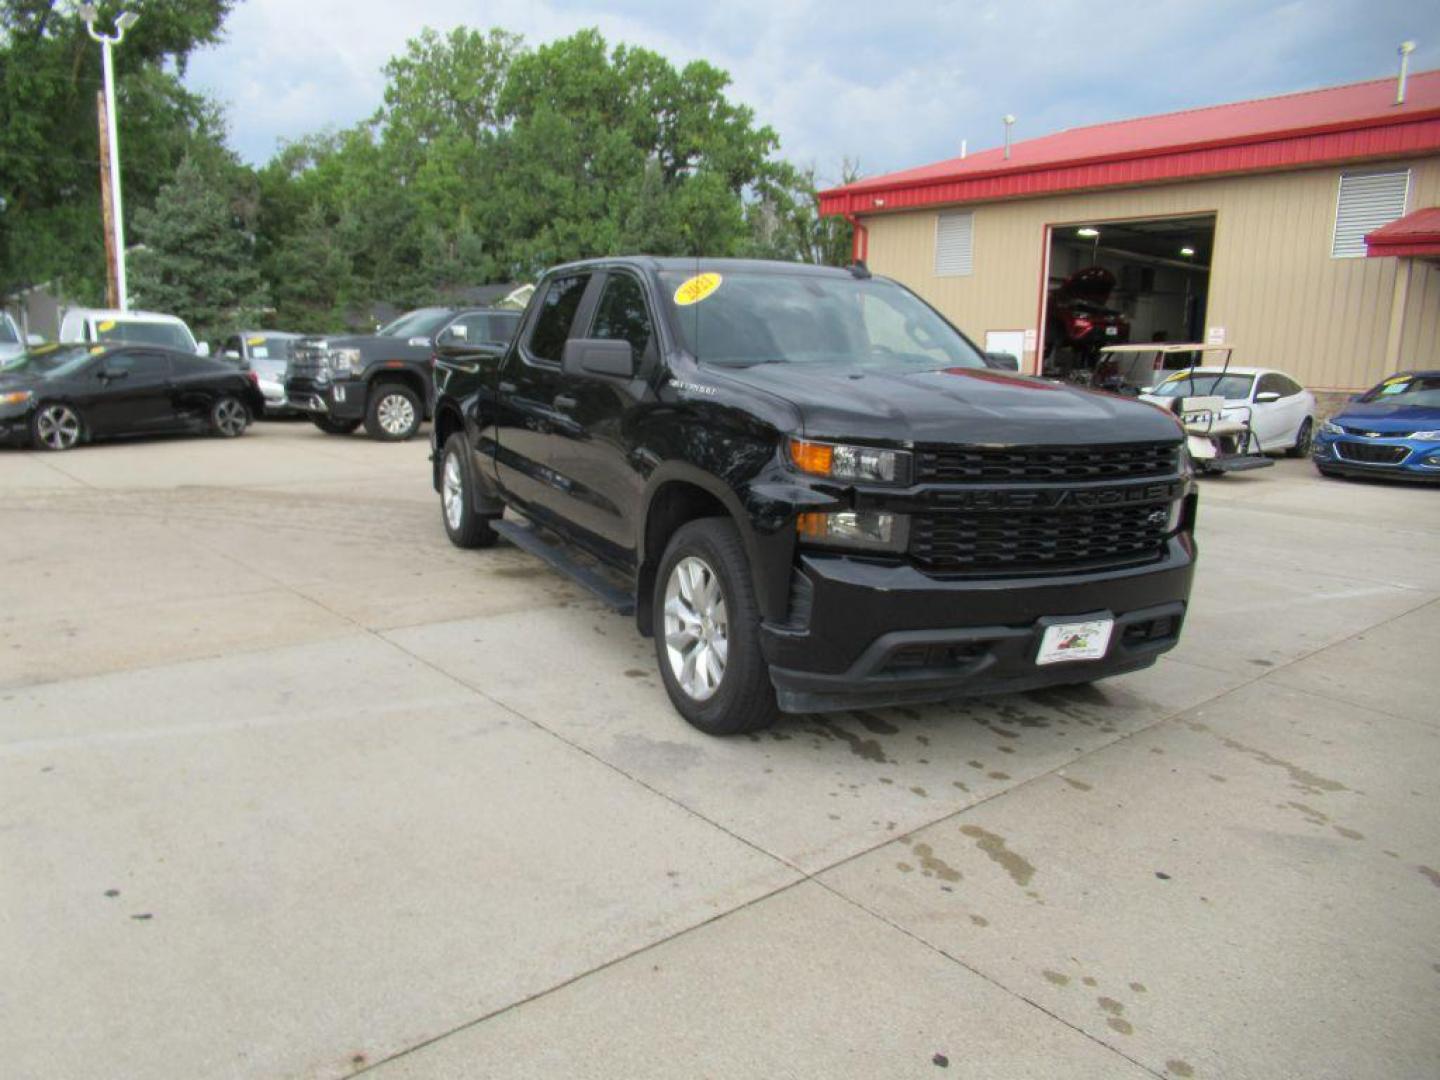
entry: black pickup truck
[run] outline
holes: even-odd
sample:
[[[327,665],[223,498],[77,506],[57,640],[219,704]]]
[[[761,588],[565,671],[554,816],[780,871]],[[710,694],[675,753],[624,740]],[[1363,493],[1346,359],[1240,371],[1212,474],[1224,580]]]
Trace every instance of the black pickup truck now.
[[[635,257],[590,261],[553,268],[540,281],[514,343],[484,367],[475,393],[439,403],[432,435],[435,485],[448,535],[460,547],[485,546],[502,534],[594,586],[652,637],[670,700],[688,721],[712,735],[754,730],[784,711],[815,711],[933,700],[1085,682],[1149,666],[1178,640],[1193,575],[1196,490],[1176,419],[1148,404],[990,369],[976,346],[913,293],[858,266],[847,270],[762,262]],[[557,547],[502,514],[507,508],[564,542]]]
[[[435,352],[446,347],[493,344],[498,347],[508,342],[520,314],[502,309],[460,309],[437,307],[412,310],[371,335],[302,339],[294,344],[284,386],[289,404],[307,413],[317,427],[330,434],[350,434],[363,423],[370,437],[393,442],[411,438],[430,412],[433,399],[432,366]]]

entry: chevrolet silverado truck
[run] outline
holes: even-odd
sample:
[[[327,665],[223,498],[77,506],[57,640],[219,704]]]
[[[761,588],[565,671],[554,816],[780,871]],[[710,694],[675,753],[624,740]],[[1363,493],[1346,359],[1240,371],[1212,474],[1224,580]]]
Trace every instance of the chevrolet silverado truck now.
[[[508,341],[515,313],[501,310],[434,307],[411,311],[371,335],[302,339],[294,344],[284,386],[288,404],[308,414],[317,427],[329,434],[350,434],[363,424],[370,437],[387,442],[410,439],[430,413],[433,398],[432,357],[437,348],[468,342]]]
[[[432,431],[433,477],[449,539],[460,547],[486,547],[502,535],[589,585],[652,637],[663,682],[676,711],[701,731],[722,736],[762,728],[778,714],[920,702],[1087,682],[1147,667],[1179,640],[1195,565],[1196,488],[1176,418],[1142,402],[994,370],[965,336],[910,291],[857,265],[848,270],[765,262],[634,257],[581,262],[552,269],[541,279],[513,343],[483,367],[473,394],[440,404]]]

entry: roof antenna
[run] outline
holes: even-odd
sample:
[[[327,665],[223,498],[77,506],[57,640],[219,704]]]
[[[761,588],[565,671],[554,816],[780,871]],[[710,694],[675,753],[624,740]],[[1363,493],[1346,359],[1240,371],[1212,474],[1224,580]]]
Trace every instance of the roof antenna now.
[[[854,278],[861,280],[867,280],[871,278],[871,273],[864,260],[856,259],[849,268],[849,271]]]
[[[1016,121],[1015,115],[1007,114],[1002,118],[1005,128],[1004,159],[1008,161],[1011,156],[1011,135],[1012,127]]]
[[[1404,105],[1405,95],[1408,72],[1408,56],[1416,49],[1416,43],[1412,41],[1403,41],[1397,50],[1400,56],[1400,64],[1395,105]]]

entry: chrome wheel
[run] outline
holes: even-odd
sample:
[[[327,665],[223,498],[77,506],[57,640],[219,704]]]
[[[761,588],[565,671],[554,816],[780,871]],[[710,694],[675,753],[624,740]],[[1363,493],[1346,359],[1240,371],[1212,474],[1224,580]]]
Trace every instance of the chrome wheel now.
[[[666,583],[664,601],[664,630],[667,658],[675,681],[690,699],[704,702],[716,693],[724,677],[728,652],[728,624],[725,601],[716,573],[703,559],[688,555],[674,566]]]
[[[442,498],[445,517],[450,529],[456,531],[460,529],[465,505],[463,479],[458,458],[453,453],[445,457],[442,484]]]
[[[222,399],[214,405],[213,419],[216,430],[224,437],[234,437],[243,433],[248,424],[248,415],[243,405],[235,399],[227,397]]]
[[[58,404],[45,406],[36,416],[35,425],[35,432],[37,440],[48,449],[57,451],[71,449],[78,441],[82,430],[78,415],[69,406]]]
[[[389,435],[397,436],[406,434],[412,430],[415,425],[416,410],[409,398],[404,395],[391,393],[384,396],[377,405],[377,419],[382,429]]]

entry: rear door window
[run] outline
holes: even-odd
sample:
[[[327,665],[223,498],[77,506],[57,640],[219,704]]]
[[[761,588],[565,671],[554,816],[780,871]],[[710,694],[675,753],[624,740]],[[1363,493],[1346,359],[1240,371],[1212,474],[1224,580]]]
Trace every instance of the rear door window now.
[[[569,337],[574,320],[590,278],[589,273],[571,274],[554,278],[547,284],[528,343],[528,350],[535,358],[555,364],[561,364],[565,344]]]

